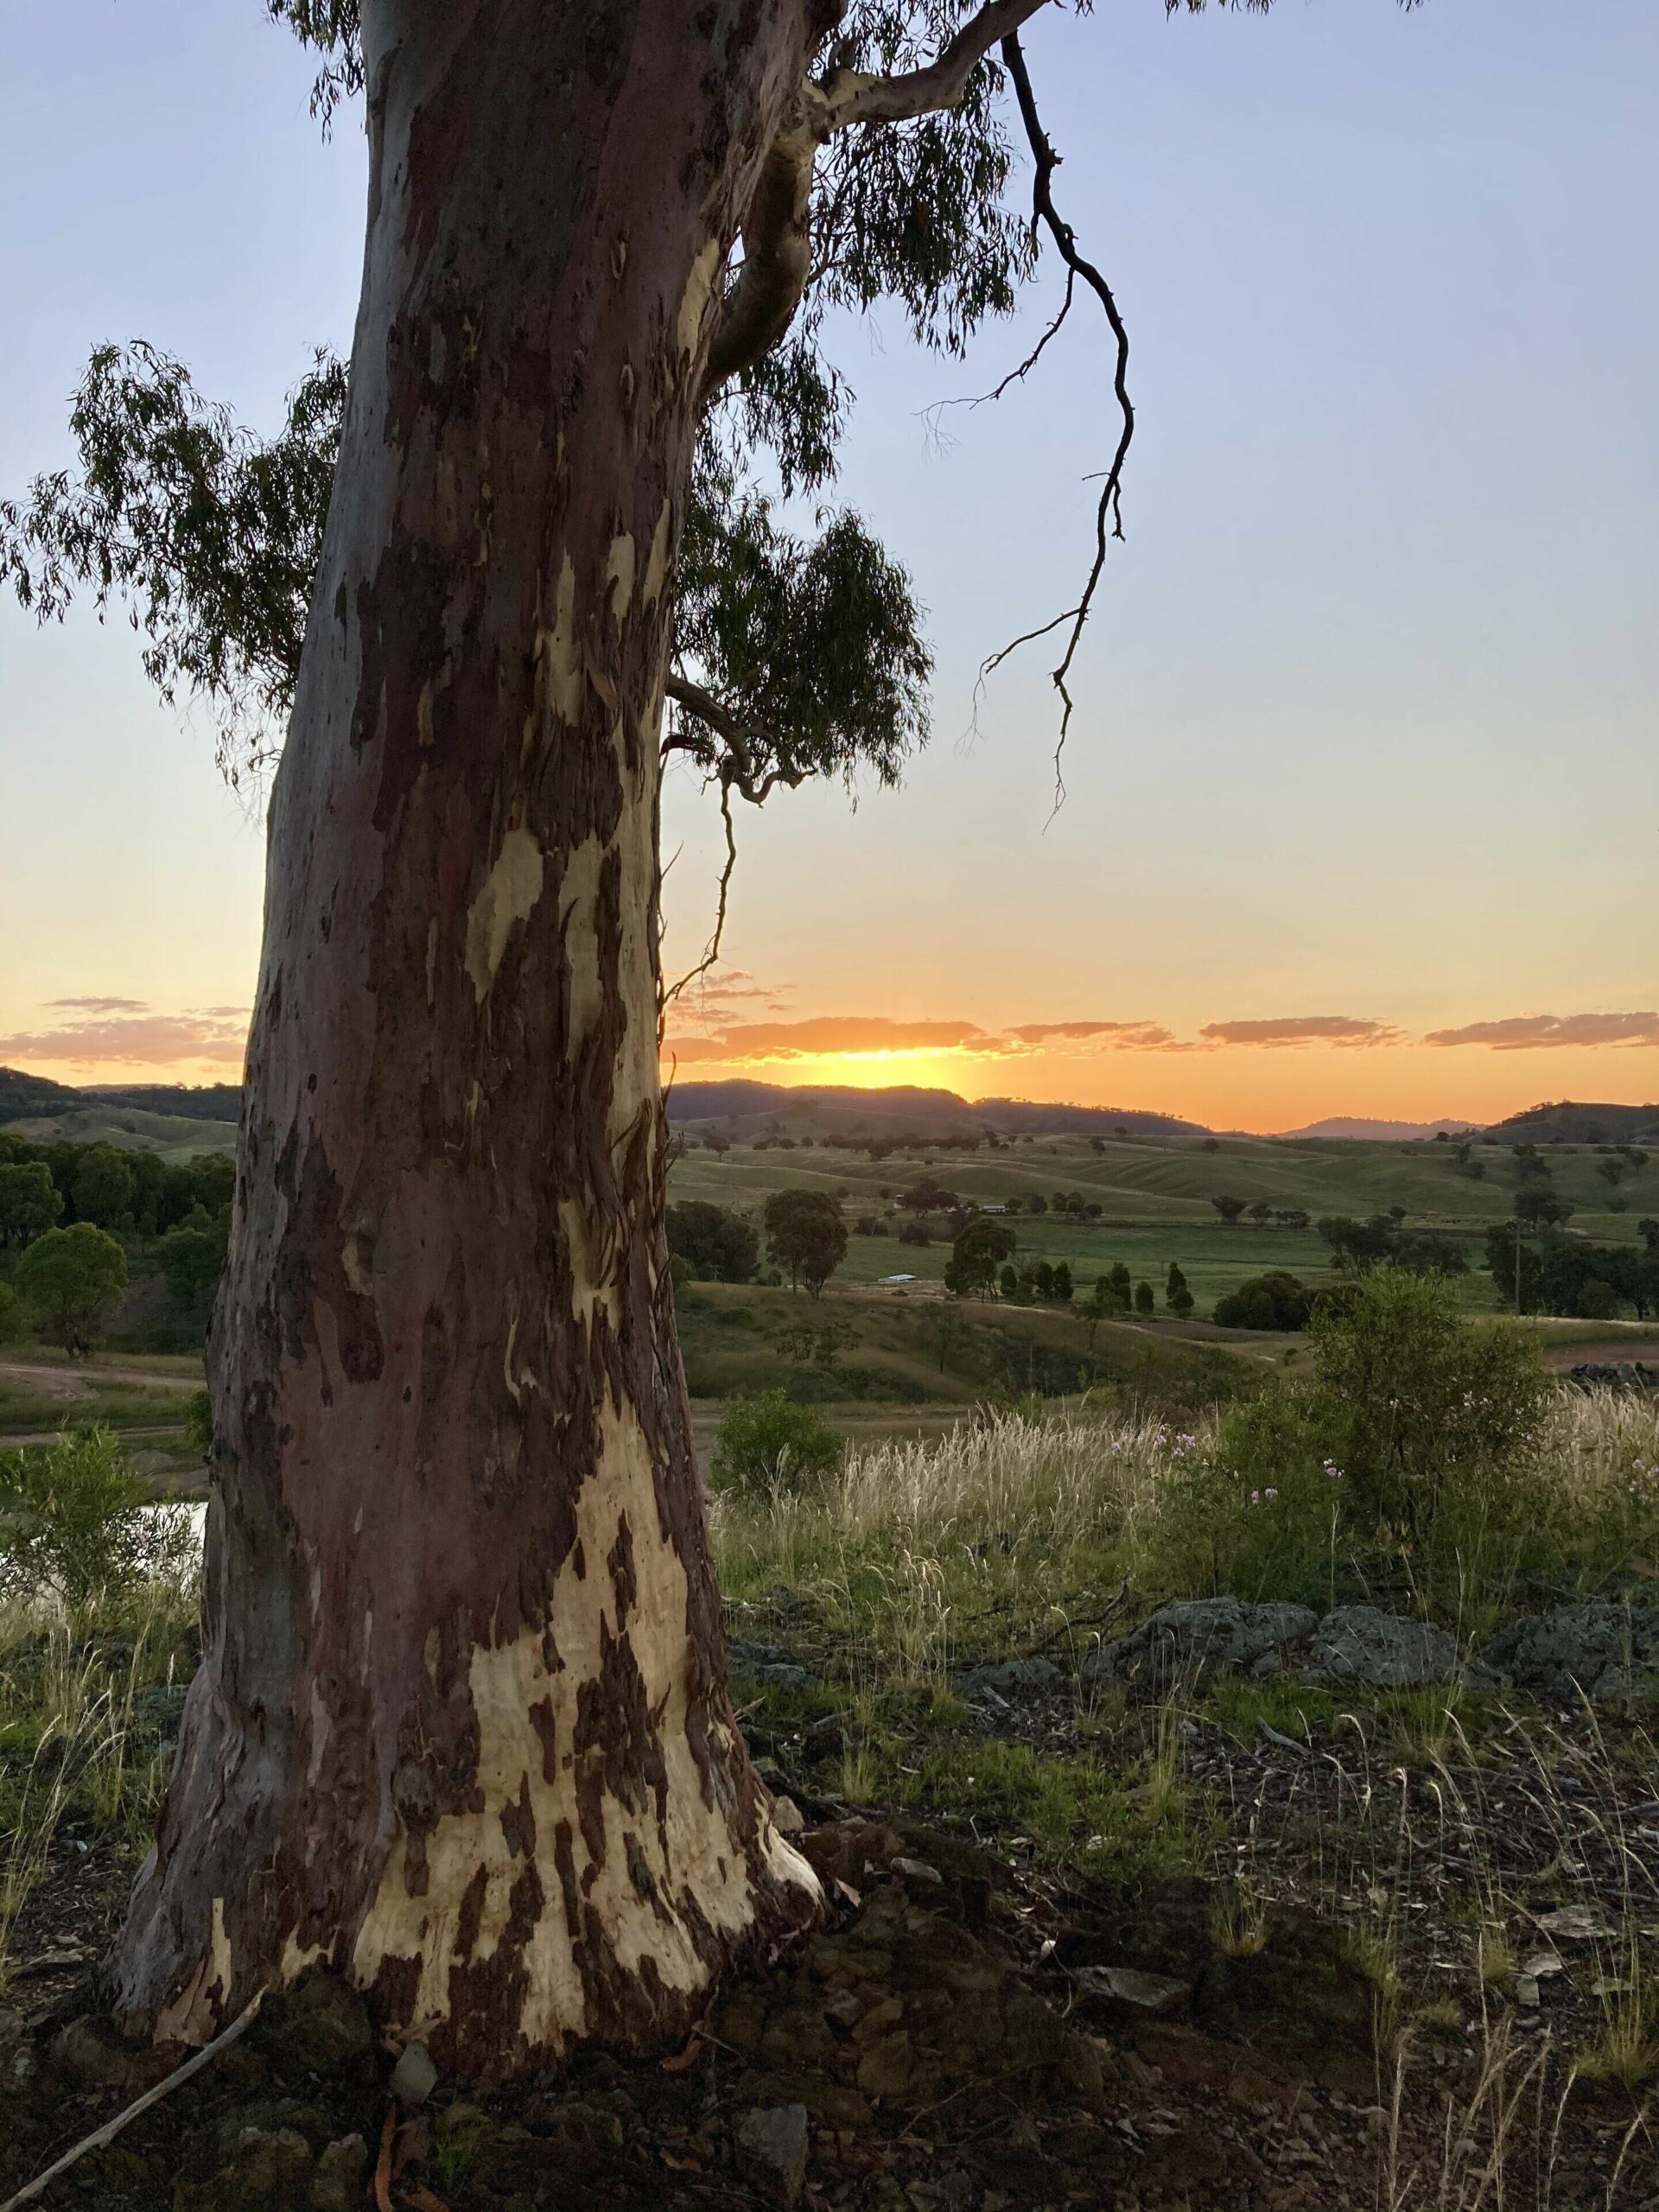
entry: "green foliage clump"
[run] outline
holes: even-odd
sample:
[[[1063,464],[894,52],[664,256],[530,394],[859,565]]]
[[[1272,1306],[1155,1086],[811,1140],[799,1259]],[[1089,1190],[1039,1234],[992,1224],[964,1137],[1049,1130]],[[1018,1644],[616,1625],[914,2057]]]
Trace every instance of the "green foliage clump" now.
[[[685,1262],[692,1279],[738,1283],[751,1280],[759,1257],[760,1243],[757,1230],[738,1213],[711,1202],[694,1199],[671,1205],[665,1214],[666,1239],[672,1259]]]
[[[148,1507],[145,1492],[122,1458],[117,1440],[107,1429],[96,1426],[67,1432],[50,1446],[0,1453],[0,1592],[26,1595],[49,1591],[76,1607],[181,1562],[188,1539],[185,1516]]]
[[[776,1267],[788,1270],[793,1287],[803,1282],[815,1299],[846,1255],[849,1236],[837,1200],[828,1193],[805,1189],[786,1189],[774,1192],[766,1201],[764,1214],[769,1256]]]
[[[127,1288],[128,1271],[125,1252],[118,1241],[89,1222],[79,1221],[66,1229],[53,1229],[30,1244],[18,1265],[16,1281],[54,1337],[73,1355],[88,1352],[105,1316]]]
[[[1192,1453],[1164,1491],[1151,1541],[1154,1581],[1174,1596],[1208,1592],[1327,1604],[1380,1590],[1408,1595],[1443,1618],[1461,1619],[1502,1602],[1520,1571],[1548,1554],[1555,1511],[1536,1439],[1546,1417],[1548,1385],[1532,1340],[1502,1325],[1471,1325],[1458,1314],[1454,1292],[1443,1278],[1383,1268],[1365,1274],[1342,1301],[1320,1301],[1309,1321],[1318,1361],[1315,1379],[1272,1389],[1225,1417],[1212,1451]]]
[[[712,1471],[716,1485],[755,1497],[801,1487],[807,1480],[830,1473],[840,1462],[844,1440],[813,1408],[792,1402],[782,1389],[772,1389],[730,1401],[722,1412],[712,1456]]]
[[[1217,1326],[1262,1331],[1300,1332],[1308,1325],[1315,1295],[1297,1277],[1283,1270],[1273,1270],[1249,1279],[1217,1301],[1213,1315]]]

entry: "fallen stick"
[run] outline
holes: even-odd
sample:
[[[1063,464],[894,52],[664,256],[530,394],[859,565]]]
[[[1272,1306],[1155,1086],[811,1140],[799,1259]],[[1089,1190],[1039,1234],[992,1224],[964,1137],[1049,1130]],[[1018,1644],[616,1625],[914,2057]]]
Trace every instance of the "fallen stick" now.
[[[253,2022],[265,1993],[261,1989],[229,2027],[114,2117],[67,2151],[49,2168],[0,2206],[0,2212],[19,2212],[19,2209],[36,2201],[51,2183],[91,2152],[107,2145],[136,2119],[161,2101],[177,2087],[203,2069],[214,2056],[238,2038]]]

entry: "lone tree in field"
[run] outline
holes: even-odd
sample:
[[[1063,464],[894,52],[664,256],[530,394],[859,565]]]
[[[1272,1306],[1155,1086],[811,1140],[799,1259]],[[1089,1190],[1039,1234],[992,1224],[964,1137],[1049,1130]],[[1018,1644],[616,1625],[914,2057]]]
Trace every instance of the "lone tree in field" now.
[[[16,1270],[16,1285],[32,1304],[48,1334],[73,1357],[88,1354],[107,1315],[127,1290],[128,1268],[125,1252],[117,1239],[89,1222],[76,1222],[67,1228],[49,1230],[29,1244]]]
[[[0,513],[0,571],[45,615],[81,588],[132,602],[155,680],[215,702],[232,760],[289,720],[271,796],[265,939],[247,1067],[230,1259],[209,1341],[213,1421],[203,1648],[158,1837],[111,1965],[117,2003],[194,2037],[318,1961],[353,1976],[392,2028],[419,2024],[447,2069],[504,2075],[586,2039],[647,2049],[683,2035],[724,1966],[817,1910],[810,1871],[777,1832],[732,1717],[663,1236],[665,1128],[658,1086],[658,783],[664,755],[685,753],[731,808],[814,775],[894,777],[923,733],[928,661],[907,581],[854,516],[802,541],[779,527],[755,469],[791,493],[827,485],[850,395],[822,345],[828,311],[895,299],[921,341],[956,355],[1052,245],[1065,270],[1063,308],[1091,296],[1113,334],[1116,411],[1090,431],[1103,470],[1083,589],[1056,622],[1060,703],[1113,533],[1131,423],[1116,305],[1055,205],[1055,168],[1017,35],[1044,0],[265,0],[325,57],[320,98],[365,92],[371,174],[363,289],[349,370],[322,355],[268,445],[198,397],[181,365],[146,346],[96,354],[71,418],[81,464]],[[1033,173],[1028,218],[1011,203],[1008,94]]]
[[[849,1237],[837,1201],[828,1193],[795,1188],[775,1192],[766,1201],[764,1213],[768,1255],[773,1264],[789,1274],[792,1289],[804,1284],[815,1300],[845,1255]]]

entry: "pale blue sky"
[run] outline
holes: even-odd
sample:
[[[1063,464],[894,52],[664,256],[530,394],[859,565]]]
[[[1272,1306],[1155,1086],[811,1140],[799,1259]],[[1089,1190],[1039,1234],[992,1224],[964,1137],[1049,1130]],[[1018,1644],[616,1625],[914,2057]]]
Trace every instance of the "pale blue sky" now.
[[[1408,16],[1384,0],[1283,0],[1271,16],[1165,20],[1159,0],[1106,0],[1091,18],[1039,18],[1027,47],[1063,166],[1058,189],[1129,318],[1141,425],[1125,498],[1128,527],[1080,664],[1065,810],[1046,829],[1052,715],[1040,655],[994,686],[973,745],[959,744],[980,652],[1066,603],[1090,529],[1086,472],[1110,447],[1103,342],[1083,312],[1027,392],[950,422],[951,447],[930,446],[921,411],[992,382],[1029,342],[1045,294],[963,367],[918,358],[894,313],[841,348],[861,397],[843,487],[915,572],[939,661],[935,744],[900,798],[799,794],[748,829],[728,954],[796,1013],[955,1017],[985,1027],[1071,1018],[1147,1019],[1189,1039],[1205,1021],[1340,1012],[1422,1032],[1514,1015],[1643,1010],[1659,1001],[1655,922],[1659,306],[1652,249],[1659,16],[1648,0],[1433,0]],[[143,334],[188,360],[204,388],[268,425],[315,341],[348,342],[360,251],[362,153],[354,116],[324,146],[307,114],[308,60],[250,0],[11,0],[0,25],[6,378],[0,391],[0,489],[66,458],[65,403],[92,344]],[[54,998],[118,995],[169,1014],[251,995],[262,836],[214,781],[209,730],[154,704],[128,632],[79,620],[43,635],[0,609],[0,1037],[49,1033]],[[1544,1094],[1659,1096],[1659,1046],[1495,1053],[1399,1044],[1364,1051],[1052,1057],[958,1078],[967,1086],[1151,1103],[1249,1123],[1351,1110],[1484,1112]],[[706,810],[682,785],[668,801],[677,951],[695,955],[715,856]]]

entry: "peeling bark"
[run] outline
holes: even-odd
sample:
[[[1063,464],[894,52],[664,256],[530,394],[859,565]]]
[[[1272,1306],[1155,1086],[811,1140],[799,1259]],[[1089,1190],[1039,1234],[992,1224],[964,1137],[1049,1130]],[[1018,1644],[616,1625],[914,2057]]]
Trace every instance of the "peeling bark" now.
[[[801,80],[808,30],[798,0],[369,1],[363,11],[372,149],[368,240],[342,455],[289,744],[273,794],[264,950],[247,1075],[230,1267],[209,1344],[215,1426],[200,1668],[156,1845],[111,1968],[117,2003],[196,2039],[315,1961],[354,1976],[392,2027],[422,2026],[443,2066],[499,2077],[583,2040],[647,2046],[682,2035],[711,1980],[740,1948],[810,1917],[817,1882],[779,1835],[733,1721],[661,1228],[666,1139],[657,1072],[658,761],[672,563],[718,279],[733,231]]]

